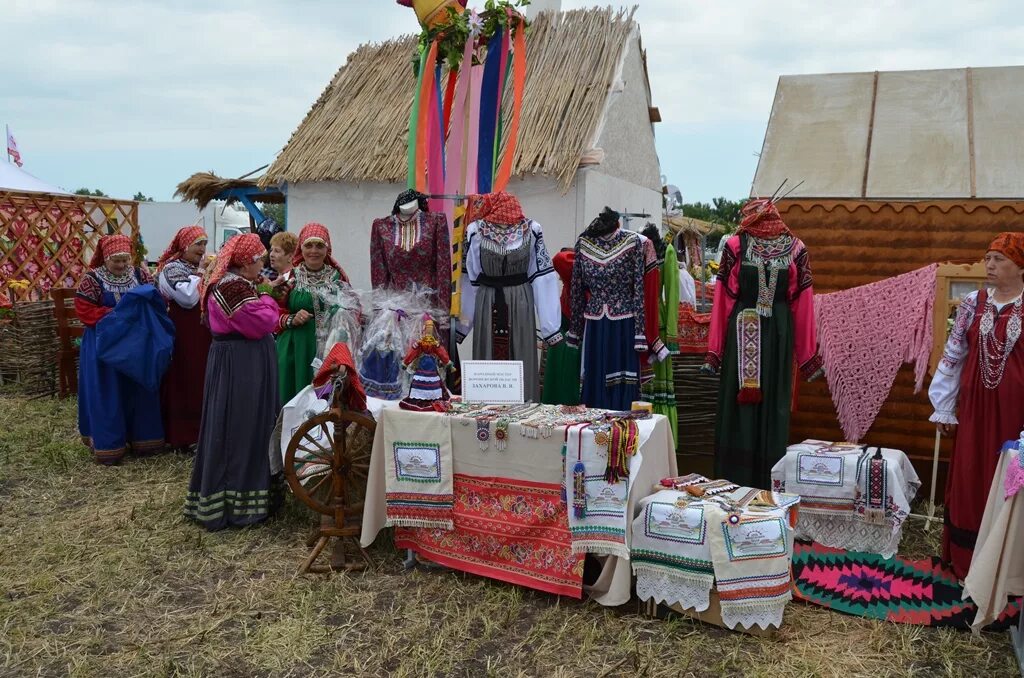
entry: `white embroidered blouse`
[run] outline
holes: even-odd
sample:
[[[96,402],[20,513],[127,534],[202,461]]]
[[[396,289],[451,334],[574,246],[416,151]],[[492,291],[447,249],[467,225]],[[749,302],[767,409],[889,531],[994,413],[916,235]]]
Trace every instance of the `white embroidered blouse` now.
[[[969,348],[968,331],[974,321],[977,310],[977,302],[978,292],[972,292],[963,299],[958,308],[954,324],[935,374],[929,388],[929,397],[935,413],[929,418],[931,422],[943,424],[955,425],[959,423],[956,414],[963,364]],[[1014,303],[1015,299],[1005,303],[992,302],[998,312],[1007,305]],[[992,300],[993,290],[988,290],[988,298]]]

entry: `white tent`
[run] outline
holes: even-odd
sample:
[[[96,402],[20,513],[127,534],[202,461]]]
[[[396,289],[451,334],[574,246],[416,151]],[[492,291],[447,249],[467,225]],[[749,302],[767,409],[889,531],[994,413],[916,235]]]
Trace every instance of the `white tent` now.
[[[68,192],[50,184],[25,171],[13,163],[6,163],[0,162],[0,190],[5,190],[35,192],[63,195],[67,196]]]

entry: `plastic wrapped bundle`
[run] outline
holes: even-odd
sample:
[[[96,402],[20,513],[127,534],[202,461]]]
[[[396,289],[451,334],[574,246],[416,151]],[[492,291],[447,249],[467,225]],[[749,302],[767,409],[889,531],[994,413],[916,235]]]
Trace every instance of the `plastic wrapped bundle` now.
[[[418,338],[423,314],[442,316],[439,310],[430,308],[427,294],[418,292],[398,292],[387,290],[375,290],[365,298],[365,307],[371,310],[372,315],[366,328],[357,358],[360,375],[368,396],[385,400],[401,400],[407,389],[407,376],[402,365],[403,359]]]

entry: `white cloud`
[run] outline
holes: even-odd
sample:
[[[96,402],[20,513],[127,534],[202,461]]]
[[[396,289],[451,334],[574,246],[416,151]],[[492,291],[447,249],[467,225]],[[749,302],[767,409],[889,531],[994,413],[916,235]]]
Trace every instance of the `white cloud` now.
[[[413,13],[389,0],[236,0],[5,0],[2,11],[5,57],[0,64],[0,122],[10,122],[28,161],[34,152],[145,151],[155,154],[186,149],[256,151],[268,160],[279,150],[348,54],[364,41],[377,41],[418,30]],[[847,3],[796,0],[708,2],[704,0],[636,0],[654,93],[668,129],[681,132],[710,125],[735,124],[764,130],[780,74],[1024,64],[1024,30],[1014,2],[990,0],[967,3],[913,0]],[[689,149],[661,148],[664,164],[672,157],[708,163],[720,158],[689,158]],[[564,10],[596,4],[588,0],[563,0]],[[156,168],[124,168],[139,175]]]

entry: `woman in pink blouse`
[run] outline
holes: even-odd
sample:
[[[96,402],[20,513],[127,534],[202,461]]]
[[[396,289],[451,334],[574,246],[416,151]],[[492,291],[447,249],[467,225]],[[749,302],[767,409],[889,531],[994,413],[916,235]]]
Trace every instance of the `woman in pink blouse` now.
[[[203,313],[213,335],[207,366],[199,441],[184,512],[209,530],[252,524],[266,519],[275,507],[279,484],[271,476],[267,449],[279,408],[276,349],[273,336],[280,314],[279,307],[272,297],[257,292],[254,282],[260,275],[265,250],[257,234],[247,234],[231,239],[219,254],[213,271],[201,294]]]

